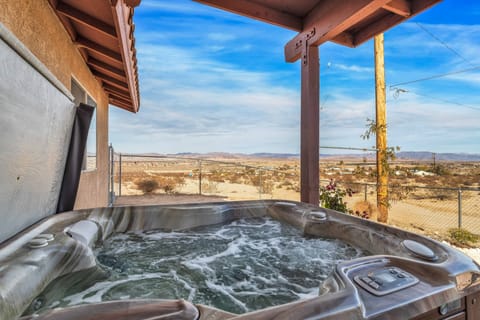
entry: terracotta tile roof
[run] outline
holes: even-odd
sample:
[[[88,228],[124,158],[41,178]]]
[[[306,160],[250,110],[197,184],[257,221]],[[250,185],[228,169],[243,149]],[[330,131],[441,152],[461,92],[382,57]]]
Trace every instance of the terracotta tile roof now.
[[[101,81],[104,89],[109,97],[109,103],[132,112],[137,112],[140,105],[138,72],[134,33],[135,27],[133,21],[134,7],[139,4],[141,0],[49,0],[49,2],[80,52],[95,77]]]

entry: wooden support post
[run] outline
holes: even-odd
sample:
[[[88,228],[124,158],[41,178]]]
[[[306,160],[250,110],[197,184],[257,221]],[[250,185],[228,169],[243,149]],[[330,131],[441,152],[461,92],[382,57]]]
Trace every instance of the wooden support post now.
[[[388,161],[386,152],[387,148],[386,105],[385,77],[384,62],[384,38],[382,33],[374,37],[375,70],[376,102],[376,144],[377,181],[377,206],[379,211],[378,220],[380,222],[386,223],[388,219],[388,170],[387,161]]]
[[[301,201],[309,204],[319,205],[319,50],[317,46],[311,46],[305,43],[302,55],[301,78]]]

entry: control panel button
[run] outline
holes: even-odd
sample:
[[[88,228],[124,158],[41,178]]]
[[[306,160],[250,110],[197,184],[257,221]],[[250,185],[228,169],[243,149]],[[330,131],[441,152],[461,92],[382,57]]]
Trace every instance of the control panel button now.
[[[362,277],[361,280],[368,284],[369,284],[373,281],[368,277]]]
[[[411,274],[397,267],[391,267],[387,268],[380,268],[376,270],[370,271],[367,273],[357,275],[359,276],[354,276],[353,280],[362,288],[374,295],[379,296],[383,296],[412,286],[418,283],[420,281]]]
[[[375,289],[379,289],[380,287],[380,285],[375,282],[372,282],[368,285],[371,285],[369,286]]]

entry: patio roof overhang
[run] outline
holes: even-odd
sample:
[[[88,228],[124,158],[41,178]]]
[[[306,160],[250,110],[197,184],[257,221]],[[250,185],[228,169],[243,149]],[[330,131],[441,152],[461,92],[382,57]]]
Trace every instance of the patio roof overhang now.
[[[306,0],[193,0],[198,2],[231,12],[299,32],[300,33],[285,45],[286,60],[292,62],[300,58],[302,43],[308,40],[310,45],[317,46],[329,41],[350,47],[355,47],[365,42],[379,34],[440,2],[440,0]]]
[[[137,112],[140,104],[137,60],[136,55],[133,18],[134,8],[140,4],[140,0],[48,0],[60,20],[81,54],[92,73],[102,84],[104,91],[108,94],[110,104],[132,112]]]
[[[328,41],[351,47],[355,47],[382,33],[390,28],[435,5],[442,0],[193,0],[201,3],[299,32],[296,36],[285,45],[285,58],[287,62],[295,62],[301,58],[301,111],[300,138],[301,172],[300,177],[301,201],[319,206],[319,97],[320,93],[319,54],[318,46]]]

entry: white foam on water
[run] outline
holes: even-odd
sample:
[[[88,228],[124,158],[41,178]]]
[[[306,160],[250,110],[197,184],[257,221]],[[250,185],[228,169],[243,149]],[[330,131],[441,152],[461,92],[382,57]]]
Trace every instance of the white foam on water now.
[[[243,309],[244,313],[249,311],[249,309],[244,303],[237,299],[232,295],[232,292],[231,287],[228,286],[218,285],[210,281],[206,281],[207,286],[211,289],[220,293],[221,293],[226,296],[236,305]]]
[[[234,313],[241,313],[259,309],[282,303],[318,296],[320,284],[340,261],[365,255],[365,253],[336,240],[302,237],[301,232],[290,226],[268,218],[254,218],[234,221],[224,225],[202,227],[182,232],[153,231],[114,235],[104,243],[103,247],[95,250],[99,261],[110,274],[108,279],[94,283],[88,288],[65,297],[60,301],[51,301],[50,306],[68,306],[86,303],[92,303],[121,298],[170,298],[186,299],[193,302],[215,306]]]

